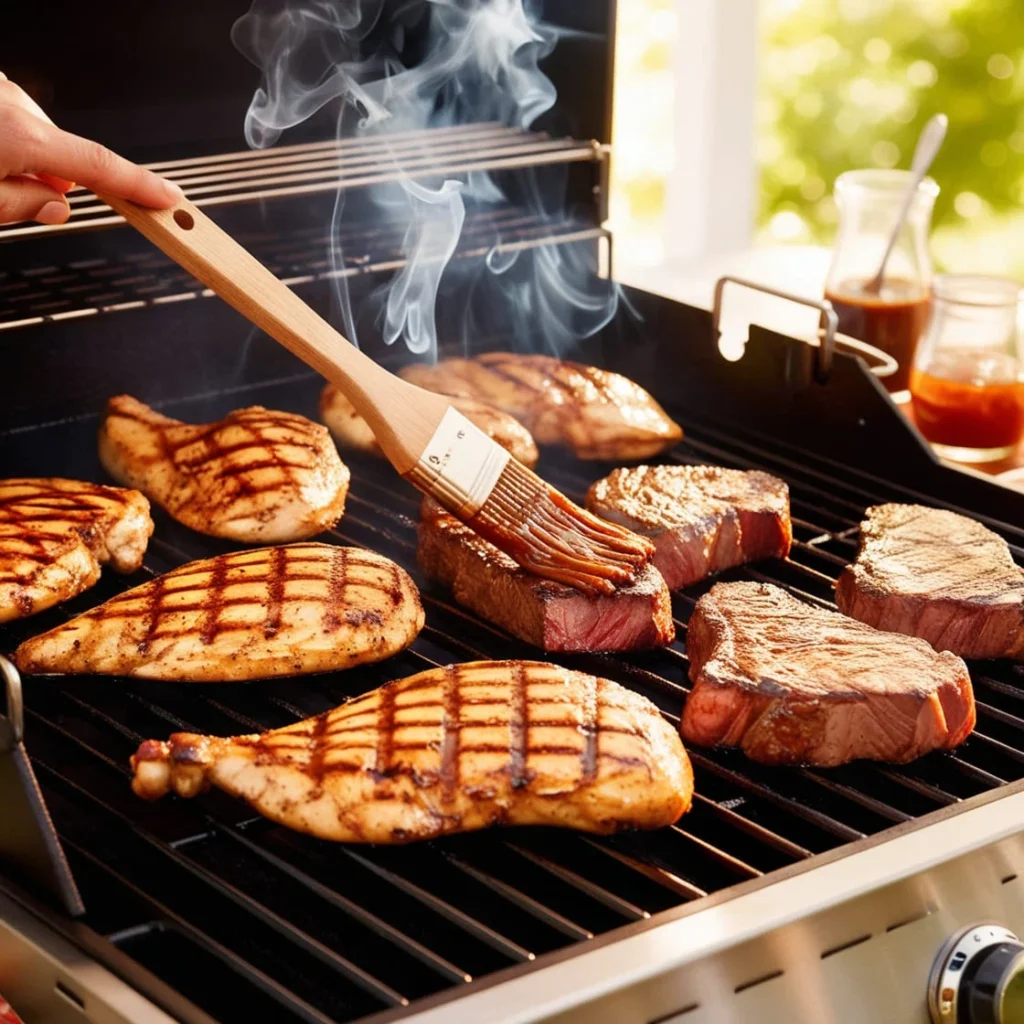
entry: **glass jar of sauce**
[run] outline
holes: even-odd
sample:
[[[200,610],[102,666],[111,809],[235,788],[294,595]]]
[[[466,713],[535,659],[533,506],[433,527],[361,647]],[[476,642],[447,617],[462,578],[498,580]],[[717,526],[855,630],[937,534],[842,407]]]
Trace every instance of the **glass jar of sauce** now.
[[[877,291],[867,287],[877,273],[900,209],[911,172],[896,170],[859,170],[842,174],[835,182],[835,197],[840,215],[840,225],[824,295],[837,311],[839,331],[883,350],[895,358],[899,369],[883,381],[898,402],[909,398],[908,387],[916,349],[930,318],[932,270],[928,244],[932,210],[940,188],[931,178],[924,179],[919,186],[886,267],[885,278]]]
[[[919,348],[911,381],[914,418],[920,430],[941,456],[963,462],[997,461],[1012,454],[1024,434],[1024,383],[1018,341],[1018,316],[1021,287],[1016,281],[979,275],[948,275],[937,278],[934,285],[934,306],[930,324]]]

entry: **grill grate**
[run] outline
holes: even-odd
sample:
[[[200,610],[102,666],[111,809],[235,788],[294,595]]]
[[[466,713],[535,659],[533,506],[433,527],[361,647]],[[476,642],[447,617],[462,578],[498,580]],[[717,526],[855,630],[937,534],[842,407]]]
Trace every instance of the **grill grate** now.
[[[194,801],[141,802],[130,792],[127,760],[140,740],[182,730],[230,734],[265,729],[318,713],[383,682],[450,660],[531,656],[527,648],[452,604],[445,593],[423,587],[428,625],[411,649],[381,665],[304,679],[219,687],[106,680],[27,681],[27,745],[87,905],[89,927],[213,1016],[234,1019],[249,1011],[264,1019],[269,998],[280,1021],[355,1020],[460,989],[468,983],[794,863],[1024,776],[1024,667],[1007,664],[974,666],[979,730],[954,754],[932,754],[906,767],[862,763],[833,770],[763,768],[736,752],[691,749],[698,791],[693,810],[672,829],[602,838],[536,829],[493,831],[393,849],[336,846],[289,833],[216,791]],[[790,559],[729,571],[718,578],[772,580],[806,599],[830,606],[832,581],[855,550],[856,523],[869,502],[908,498],[891,484],[862,482],[840,466],[720,433],[682,417],[687,438],[667,459],[767,469],[789,480],[796,538]],[[351,455],[353,479],[347,514],[328,540],[371,547],[403,563],[423,585],[414,561],[417,496],[380,461]],[[558,660],[614,678],[648,696],[676,723],[688,686],[684,647],[686,623],[707,582],[673,597],[679,640],[667,650],[618,656],[580,655]],[[140,577],[126,582],[107,571],[95,589],[66,605],[0,630],[1,650],[147,577],[231,547],[198,535],[161,516]],[[245,399],[312,413],[319,385],[310,377],[255,389]],[[541,473],[576,499],[607,467],[545,455]],[[69,438],[91,426],[80,421],[19,432],[19,462],[41,451],[74,450]],[[216,417],[232,407],[223,395],[180,411],[188,418]],[[1021,561],[1023,533],[1008,537]],[[95,464],[75,470],[95,477]]]
[[[116,258],[96,258],[0,272],[0,331],[83,317],[209,297],[214,295],[162,252],[149,246],[129,254],[119,251]],[[272,233],[240,235],[238,240],[288,286],[397,270],[407,263],[403,253],[404,225],[343,225],[335,240],[344,256],[343,266],[334,268],[330,259],[331,237],[321,226],[290,230],[286,238]],[[479,259],[495,247],[500,254],[550,244],[570,244],[609,236],[604,229],[570,217],[548,218],[510,205],[498,209],[468,213],[454,259]]]
[[[330,141],[161,162],[145,165],[178,183],[195,206],[212,207],[330,192],[396,182],[406,178],[425,178],[605,160],[605,149],[597,143],[559,138],[491,122],[391,134],[341,142]],[[60,225],[20,224],[0,227],[0,241],[66,234],[123,224],[124,220],[88,190],[76,189],[69,193],[71,212],[67,222]]]

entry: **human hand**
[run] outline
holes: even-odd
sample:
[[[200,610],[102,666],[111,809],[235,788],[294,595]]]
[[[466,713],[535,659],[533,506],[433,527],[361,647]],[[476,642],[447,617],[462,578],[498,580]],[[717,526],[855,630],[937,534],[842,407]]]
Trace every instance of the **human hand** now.
[[[57,128],[29,96],[0,71],[0,224],[31,220],[50,225],[65,223],[70,212],[65,195],[76,183],[157,209],[167,208],[183,196],[178,186],[122,158],[101,145]]]

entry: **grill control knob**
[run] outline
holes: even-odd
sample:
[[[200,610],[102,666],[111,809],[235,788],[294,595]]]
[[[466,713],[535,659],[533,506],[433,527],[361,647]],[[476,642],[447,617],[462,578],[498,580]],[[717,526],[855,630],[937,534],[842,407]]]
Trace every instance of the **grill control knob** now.
[[[997,924],[981,924],[961,930],[950,937],[939,952],[931,972],[928,996],[929,1008],[933,1024],[1024,1024],[1024,946],[1014,933]]]

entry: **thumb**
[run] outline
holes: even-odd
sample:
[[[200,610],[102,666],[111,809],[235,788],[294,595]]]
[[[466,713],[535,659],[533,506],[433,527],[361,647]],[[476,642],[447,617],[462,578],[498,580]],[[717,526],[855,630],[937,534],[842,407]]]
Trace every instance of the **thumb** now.
[[[69,208],[66,200],[62,194],[43,182],[30,177],[12,176],[0,180],[0,223],[12,223],[29,220],[35,220],[45,224],[60,224],[65,222],[69,215]]]

